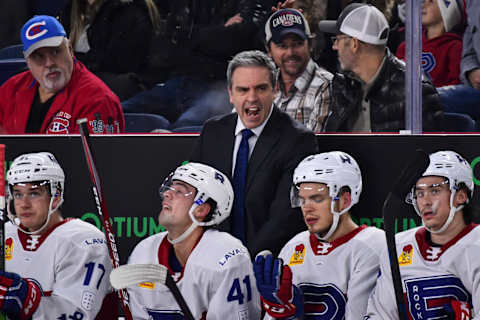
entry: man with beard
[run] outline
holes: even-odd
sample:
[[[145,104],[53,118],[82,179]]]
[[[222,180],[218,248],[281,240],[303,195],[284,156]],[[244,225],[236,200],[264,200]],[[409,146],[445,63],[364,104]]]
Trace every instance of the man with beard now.
[[[325,123],[325,131],[372,132],[394,132],[405,129],[405,63],[394,56],[386,47],[389,31],[388,23],[381,11],[371,5],[357,3],[353,3],[345,7],[336,21],[330,21],[324,20],[319,23],[319,30],[337,35],[332,38],[333,44],[333,49],[337,51],[341,72],[335,75],[332,83],[333,93],[333,100],[332,109]],[[443,128],[443,111],[436,89],[425,75],[422,80],[422,118],[424,131],[436,131]]]
[[[272,107],[275,94],[276,69],[272,60],[262,51],[245,51],[236,55],[230,62],[227,69],[227,83],[230,100],[237,112],[214,118],[206,122],[191,156],[191,161],[204,163],[214,167],[227,174],[232,181],[235,194],[234,203],[231,216],[220,225],[221,229],[232,234],[243,242],[253,256],[261,250],[268,249],[276,253],[294,235],[304,228],[299,209],[290,207],[289,199],[290,186],[294,168],[306,156],[316,152],[317,144],[315,135],[277,108]]]
[[[124,131],[124,117],[118,97],[99,79],[89,71],[74,57],[72,48],[62,25],[54,18],[50,16],[36,16],[25,23],[21,31],[21,37],[24,49],[24,54],[29,70],[14,76],[0,87],[0,128],[6,133],[20,134],[25,133],[47,133],[60,134],[79,133],[79,128],[75,120],[82,118],[87,118],[90,131],[94,133],[118,133]]]
[[[314,35],[312,35],[307,21],[300,11],[293,9],[284,9],[277,11],[269,17],[265,25],[266,43],[266,49],[280,70],[277,85],[278,89],[274,102],[276,106],[313,131],[321,131],[325,117],[330,109],[331,82],[333,75],[324,69],[319,67],[311,58],[310,54]]]

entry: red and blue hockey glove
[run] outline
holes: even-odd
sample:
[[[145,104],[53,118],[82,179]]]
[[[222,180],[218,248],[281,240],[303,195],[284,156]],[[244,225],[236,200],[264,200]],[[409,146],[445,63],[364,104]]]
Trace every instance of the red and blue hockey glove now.
[[[8,315],[9,318],[25,320],[31,318],[40,303],[41,295],[41,291],[37,285],[25,279],[21,278],[18,274],[0,271],[0,310]]]
[[[303,295],[300,289],[292,284],[292,272],[288,265],[283,266],[283,260],[278,258],[274,259],[270,251],[263,251],[256,256],[254,264],[254,271],[257,287],[260,293],[262,302],[262,306],[269,315],[275,318],[289,319],[302,318],[303,314]]]
[[[447,319],[450,320],[470,320],[471,318],[471,308],[468,302],[462,302],[457,300],[453,300],[448,304],[444,305],[444,310],[448,316]]]

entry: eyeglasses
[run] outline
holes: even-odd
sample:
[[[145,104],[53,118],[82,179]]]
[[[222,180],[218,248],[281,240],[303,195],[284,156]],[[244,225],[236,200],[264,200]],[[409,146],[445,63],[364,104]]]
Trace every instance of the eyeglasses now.
[[[174,197],[177,197],[182,196],[186,198],[190,197],[193,193],[192,191],[188,191],[184,186],[180,185],[162,185],[159,189],[159,193],[161,198],[164,198],[164,194],[169,191],[172,191]]]
[[[333,44],[334,43],[337,41],[340,41],[341,39],[352,38],[351,36],[334,36],[330,37],[330,38]]]
[[[450,181],[446,180],[442,182],[441,183],[428,185],[423,184],[416,186],[414,191],[414,195],[416,199],[421,199],[425,197],[429,194],[433,197],[438,197],[442,191],[448,189],[448,186],[449,182]]]

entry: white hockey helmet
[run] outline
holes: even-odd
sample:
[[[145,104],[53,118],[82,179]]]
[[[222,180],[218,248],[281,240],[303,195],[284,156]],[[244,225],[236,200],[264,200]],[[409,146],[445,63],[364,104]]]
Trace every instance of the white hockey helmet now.
[[[212,218],[208,221],[204,222],[196,221],[193,215],[193,210],[190,211],[190,217],[197,225],[204,226],[216,225],[219,224],[229,216],[232,208],[234,195],[232,186],[228,178],[221,172],[205,164],[195,163],[191,162],[181,166],[176,169],[171,178],[172,180],[180,180],[196,188],[197,192],[194,201],[194,205],[197,206],[205,203],[209,198],[216,202],[216,207],[212,214]]]
[[[428,230],[433,233],[440,233],[447,229],[453,218],[456,212],[462,209],[463,205],[456,207],[453,206],[453,200],[456,193],[459,190],[461,182],[465,184],[469,191],[469,196],[473,197],[474,186],[472,169],[468,161],[456,152],[446,150],[448,151],[440,151],[430,154],[430,163],[423,175],[423,177],[430,176],[435,176],[444,177],[448,180],[451,192],[450,201],[450,214],[443,226],[437,231]],[[411,191],[407,196],[407,202],[413,205],[418,215],[421,216],[415,196],[415,186],[413,186]]]
[[[48,152],[41,152],[37,153],[30,153],[21,155],[15,158],[10,168],[7,173],[8,189],[9,199],[7,209],[9,219],[15,224],[18,225],[15,214],[12,212],[11,207],[13,186],[17,184],[41,182],[47,182],[47,186],[51,196],[51,199],[49,207],[48,217],[44,225],[39,231],[47,225],[51,214],[60,207],[63,202],[64,184],[65,177],[64,172],[55,158],[54,155]],[[57,208],[52,208],[53,201],[57,196],[60,197],[60,201],[56,207]],[[22,230],[27,233],[30,233],[28,231]]]
[[[464,6],[465,8],[464,0],[437,0],[438,7],[439,7],[443,22],[446,33],[450,31],[455,27],[464,21]]]
[[[350,209],[354,204],[358,203],[362,189],[362,178],[360,169],[357,163],[353,157],[346,153],[341,151],[333,151],[309,156],[302,160],[294,171],[293,180],[293,184],[291,190],[291,203],[292,207],[299,207],[300,203],[298,195],[299,185],[305,182],[321,183],[327,185],[329,189],[329,195],[334,200],[331,204],[331,212],[334,216],[334,220],[330,229],[325,236],[321,237],[317,235],[320,239],[325,240],[329,238],[337,228],[339,217]],[[351,204],[340,212],[335,211],[335,201],[339,200],[338,195],[342,187],[349,187],[351,195]]]
[[[196,189],[196,194],[192,205],[189,211],[189,216],[193,223],[180,236],[175,239],[167,238],[173,245],[183,240],[198,226],[205,226],[218,225],[229,216],[233,203],[234,196],[233,189],[229,180],[223,173],[207,165],[190,162],[179,167],[167,177],[160,188],[160,195],[163,199],[163,194],[172,184],[174,180],[182,181],[190,185]],[[209,214],[210,219],[206,221],[199,221],[195,218],[194,213],[195,208],[200,205],[206,203],[209,199],[213,200],[216,205]]]

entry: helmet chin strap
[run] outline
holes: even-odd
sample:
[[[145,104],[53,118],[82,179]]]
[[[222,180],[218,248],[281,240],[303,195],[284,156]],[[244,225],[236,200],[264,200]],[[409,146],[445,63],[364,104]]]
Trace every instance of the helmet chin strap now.
[[[336,229],[337,229],[339,220],[341,215],[348,211],[351,207],[351,205],[345,208],[339,212],[335,211],[334,206],[336,201],[340,200],[338,199],[340,198],[336,197],[333,199],[335,200],[331,202],[331,212],[333,215],[333,221],[328,231],[324,236],[320,236],[320,234],[319,233],[315,233],[315,235],[319,240],[326,241],[332,236]]]
[[[426,229],[433,234],[438,234],[443,232],[448,228],[452,221],[456,213],[457,212],[461,210],[465,206],[461,205],[458,207],[451,207],[449,215],[446,221],[441,228],[437,230],[433,230],[425,226]]]
[[[438,234],[443,232],[448,228],[452,221],[456,213],[464,208],[464,205],[460,205],[456,208],[453,204],[453,200],[456,193],[457,192],[452,192],[450,198],[450,210],[449,215],[447,219],[440,229],[436,230],[433,230],[425,226],[425,227],[430,233],[434,234]]]
[[[50,221],[51,215],[62,205],[63,201],[63,197],[60,198],[58,205],[54,208],[52,208],[53,202],[56,197],[51,197],[51,199],[49,205],[49,209],[48,213],[47,218],[42,227],[37,230],[33,231],[29,231],[25,229],[20,226],[19,219],[17,218],[10,219],[12,223],[13,224],[24,233],[29,235],[33,235],[38,234],[46,228]],[[10,214],[10,202],[14,202],[13,201],[9,201],[7,208],[7,209]],[[13,215],[10,216],[14,217]]]
[[[167,240],[173,245],[174,245],[182,241],[188,237],[195,229],[195,228],[199,226],[197,221],[193,218],[193,212],[198,205],[199,204],[194,203],[191,207],[189,211],[189,215],[191,218],[192,222],[192,223],[180,236],[175,239],[171,239],[167,233]]]

